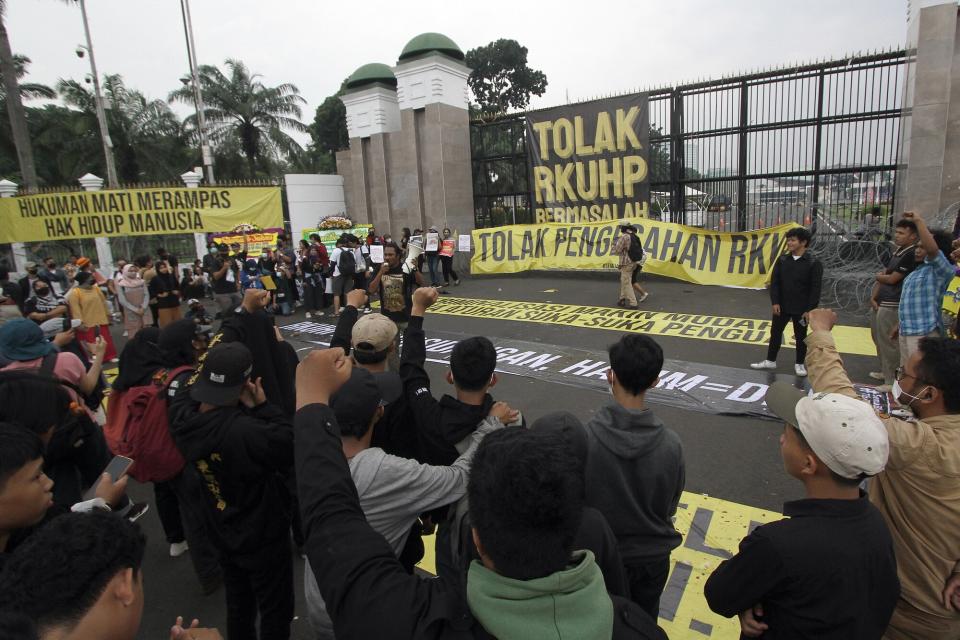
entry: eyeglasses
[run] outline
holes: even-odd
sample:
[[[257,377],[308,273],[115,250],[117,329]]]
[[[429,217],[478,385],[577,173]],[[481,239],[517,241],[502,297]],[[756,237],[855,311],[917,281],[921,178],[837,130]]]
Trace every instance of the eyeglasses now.
[[[908,377],[912,378],[918,382],[925,384],[932,384],[928,382],[910,374],[906,373],[904,366],[900,366],[895,369],[895,378],[897,382],[901,381],[904,377]]]

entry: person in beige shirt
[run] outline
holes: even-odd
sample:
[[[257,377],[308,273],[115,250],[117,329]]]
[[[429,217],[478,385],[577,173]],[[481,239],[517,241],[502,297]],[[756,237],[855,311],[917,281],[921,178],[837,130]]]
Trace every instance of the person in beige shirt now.
[[[894,398],[917,417],[914,421],[882,416],[888,431],[890,451],[886,468],[869,482],[869,498],[885,518],[893,538],[901,587],[901,595],[884,638],[888,640],[955,640],[960,638],[960,614],[955,606],[960,603],[960,458],[960,341],[946,338],[925,338],[917,351],[897,370],[893,387]],[[857,398],[830,332],[838,317],[830,309],[815,309],[808,314],[811,334],[807,339],[806,365],[814,391],[820,393],[840,393]]]

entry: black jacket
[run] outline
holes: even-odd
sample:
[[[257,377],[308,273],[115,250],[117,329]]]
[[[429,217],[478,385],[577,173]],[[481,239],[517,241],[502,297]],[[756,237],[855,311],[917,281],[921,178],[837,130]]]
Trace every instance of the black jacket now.
[[[298,493],[306,538],[305,548],[339,640],[382,638],[423,640],[491,637],[470,615],[463,591],[443,578],[426,580],[406,573],[390,546],[366,521],[342,448],[339,428],[332,410],[324,404],[313,404],[298,410],[295,416],[295,449]],[[636,604],[613,596],[614,610],[613,638],[664,639],[665,635]]]
[[[237,554],[255,553],[266,544],[289,535],[291,520],[291,498],[281,475],[289,472],[293,463],[293,437],[291,420],[278,408],[268,402],[251,409],[241,406],[215,409],[205,413],[198,413],[199,404],[192,400],[187,387],[178,391],[170,403],[169,420],[175,443],[189,464],[193,464],[203,479],[208,508],[204,511],[211,536],[222,551]]]
[[[771,278],[770,295],[772,304],[781,306],[781,314],[799,315],[816,308],[819,304],[821,292],[823,269],[822,263],[807,251],[796,261],[789,253],[782,256],[775,262]]]
[[[468,405],[446,394],[438,402],[432,395],[429,376],[424,368],[426,352],[422,317],[412,315],[403,337],[403,349],[400,366],[400,375],[403,381],[405,394],[416,422],[418,444],[422,458],[417,458],[423,463],[448,467],[460,456],[454,445],[470,435],[488,414],[495,400],[487,393],[482,405]]]
[[[806,499],[785,503],[784,514],[790,518],[759,526],[742,541],[737,556],[720,564],[705,584],[704,593],[710,608],[718,614],[731,617],[757,604],[763,604],[763,621],[770,626],[761,638],[772,639],[876,640],[885,632],[900,592],[896,562],[891,536],[881,513],[862,494],[859,500]]]
[[[211,340],[210,347],[220,342],[241,342],[249,348],[253,356],[253,368],[250,379],[262,378],[262,385],[268,401],[281,409],[291,418],[295,410],[295,376],[299,359],[295,350],[289,343],[277,339],[274,321],[264,310],[252,313],[241,310],[236,313],[228,316],[223,320],[219,333]]]

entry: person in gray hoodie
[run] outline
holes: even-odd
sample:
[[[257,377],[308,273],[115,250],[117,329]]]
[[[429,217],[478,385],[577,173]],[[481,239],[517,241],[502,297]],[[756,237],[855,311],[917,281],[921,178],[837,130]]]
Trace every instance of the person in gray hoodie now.
[[[659,611],[659,600],[668,576],[671,551],[681,543],[681,536],[672,523],[685,483],[685,467],[682,445],[678,435],[662,423],[645,402],[646,391],[657,384],[663,361],[662,348],[646,335],[630,334],[608,348],[610,366],[607,375],[614,401],[601,408],[586,425],[588,448],[586,472],[586,503],[603,513],[614,532],[625,567],[632,600],[656,619]]]
[[[512,412],[505,402],[495,403],[475,431],[456,444],[460,456],[449,466],[434,466],[388,454],[378,447],[371,446],[374,427],[384,414],[384,405],[396,400],[402,392],[399,380],[391,371],[376,374],[355,366],[350,378],[330,401],[340,429],[342,445],[366,521],[384,537],[397,556],[401,554],[413,524],[421,513],[455,502],[465,496],[471,463],[477,447],[486,434],[504,426],[503,421]],[[318,638],[332,637],[332,626],[312,570],[305,572],[305,597],[310,621]]]

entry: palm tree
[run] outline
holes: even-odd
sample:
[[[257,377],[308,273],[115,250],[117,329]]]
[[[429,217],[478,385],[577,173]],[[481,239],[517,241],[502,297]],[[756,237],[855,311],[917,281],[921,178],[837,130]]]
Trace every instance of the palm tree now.
[[[29,132],[18,82],[17,69],[14,56],[12,52],[4,19],[6,0],[0,0],[0,73],[6,97],[6,109],[9,116],[11,132],[16,149],[22,179],[28,191],[35,191],[37,187],[37,178]]]
[[[118,162],[119,178],[125,182],[137,182],[146,178],[175,180],[188,166],[191,159],[187,147],[187,134],[182,124],[166,102],[159,100],[149,100],[141,92],[128,88],[119,74],[104,76],[103,90],[107,121]],[[75,80],[61,80],[57,87],[64,104],[78,109],[90,132],[97,131],[94,93]]]
[[[302,117],[301,105],[306,103],[295,85],[287,83],[272,87],[263,85],[260,74],[251,74],[242,61],[229,59],[225,63],[228,75],[215,66],[202,64],[198,70],[209,138],[215,145],[231,139],[237,141],[246,160],[250,179],[256,177],[257,161],[266,161],[285,158],[292,153],[299,153],[303,149],[285,131],[307,132],[306,126],[298,119]],[[193,104],[195,95],[189,85],[171,93],[170,100]],[[195,127],[195,115],[187,120]]]

